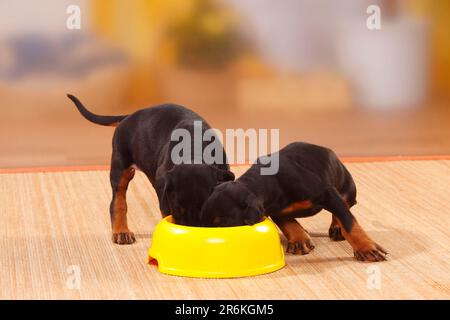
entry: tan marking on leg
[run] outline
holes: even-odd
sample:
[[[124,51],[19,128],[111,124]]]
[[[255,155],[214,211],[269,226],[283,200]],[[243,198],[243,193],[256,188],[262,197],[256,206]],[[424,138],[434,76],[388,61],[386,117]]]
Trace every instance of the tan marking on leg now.
[[[292,218],[282,217],[272,217],[273,220],[277,225],[288,240],[287,251],[288,253],[299,254],[306,254],[314,249],[314,245],[309,235],[296,219]]]
[[[365,261],[382,261],[387,259],[383,256],[387,254],[387,251],[372,240],[354,218],[352,228],[350,232],[346,232],[341,223],[338,219],[336,219],[341,229],[342,234],[346,240],[350,243],[354,251],[355,256],[358,260]]]
[[[329,238],[334,241],[341,241],[345,240],[345,239],[342,234],[341,228],[338,222],[338,220],[333,214],[332,216],[332,220],[331,224],[329,228]]]
[[[127,168],[122,174],[119,184],[118,189],[115,193],[113,203],[112,227],[113,237],[113,241],[120,244],[131,243],[135,242],[134,235],[128,230],[127,217],[127,209],[126,194],[129,182],[134,177],[135,171],[133,168]]]

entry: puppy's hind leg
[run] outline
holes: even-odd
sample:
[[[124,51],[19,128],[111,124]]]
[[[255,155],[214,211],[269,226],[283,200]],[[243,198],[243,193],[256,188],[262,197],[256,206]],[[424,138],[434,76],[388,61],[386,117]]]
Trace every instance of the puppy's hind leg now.
[[[331,224],[329,228],[329,238],[333,241],[341,241],[345,240],[344,236],[342,235],[342,231],[340,225],[339,226],[339,221],[333,214]],[[356,200],[353,198],[352,202],[350,202],[346,199],[348,198],[345,194],[343,198],[346,204],[349,209],[356,203]]]
[[[273,216],[272,219],[277,225],[286,237],[288,241],[287,250],[285,252],[295,254],[307,254],[315,248],[314,244],[308,233],[306,231],[295,218],[279,216]]]
[[[332,241],[341,241],[345,240],[345,239],[342,234],[342,232],[337,219],[333,214],[332,216],[332,221],[328,231],[329,237]]]
[[[111,164],[110,179],[112,188],[113,196],[110,207],[110,211],[112,227],[112,239],[114,243],[121,244],[131,244],[136,241],[133,233],[128,229],[127,218],[127,211],[126,194],[129,182],[133,179],[136,170],[130,166],[132,165],[124,165],[124,160],[118,156],[113,152],[113,159]]]
[[[322,201],[324,208],[335,216],[336,221],[340,227],[343,237],[349,242],[353,249],[355,258],[361,261],[382,261],[386,260],[385,256],[388,252],[371,239],[358,223],[350,211],[349,208],[335,188],[329,188],[324,192]]]
[[[351,175],[345,167],[341,163],[341,167],[344,172],[343,173],[345,177],[343,185],[338,189],[339,194],[349,209],[357,203],[356,198],[356,192],[357,194],[356,186],[353,179]],[[331,224],[329,230],[329,238],[333,241],[341,241],[345,240],[344,236],[342,235],[342,231],[337,218],[333,214]]]

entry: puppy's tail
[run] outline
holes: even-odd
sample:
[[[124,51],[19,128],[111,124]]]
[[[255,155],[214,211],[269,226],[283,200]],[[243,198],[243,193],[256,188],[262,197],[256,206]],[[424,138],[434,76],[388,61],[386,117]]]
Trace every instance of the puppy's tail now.
[[[75,105],[80,113],[88,120],[96,124],[107,126],[111,126],[116,127],[121,121],[127,117],[127,115],[113,116],[104,116],[95,114],[86,109],[84,105],[74,96],[70,94],[67,94],[67,96]]]

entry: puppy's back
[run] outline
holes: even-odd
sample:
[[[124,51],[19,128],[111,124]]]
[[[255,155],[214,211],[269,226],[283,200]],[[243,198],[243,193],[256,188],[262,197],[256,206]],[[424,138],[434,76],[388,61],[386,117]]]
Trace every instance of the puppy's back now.
[[[288,159],[319,176],[325,183],[335,186],[338,190],[344,188],[352,188],[353,182],[351,175],[339,159],[333,150],[321,146],[303,142],[295,142],[288,145],[279,152]]]

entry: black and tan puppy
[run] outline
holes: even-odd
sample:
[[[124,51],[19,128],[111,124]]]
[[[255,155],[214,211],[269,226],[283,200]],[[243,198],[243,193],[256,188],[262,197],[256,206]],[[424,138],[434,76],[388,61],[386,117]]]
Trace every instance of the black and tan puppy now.
[[[113,237],[113,242],[120,244],[130,244],[136,241],[134,235],[129,229],[127,223],[127,212],[126,193],[129,182],[133,179],[136,168],[144,172],[154,187],[158,195],[161,211],[163,215],[173,214],[175,221],[180,224],[189,225],[199,225],[199,216],[202,206],[218,183],[235,179],[229,168],[224,150],[222,164],[174,164],[171,158],[171,152],[177,142],[171,140],[172,132],[176,129],[186,130],[194,135],[194,121],[201,121],[201,129],[203,134],[210,127],[199,115],[184,107],[172,104],[159,105],[151,108],[143,109],[129,115],[119,116],[100,116],[89,112],[75,96],[67,95],[75,104],[81,114],[88,120],[97,124],[117,127],[114,132],[110,176],[110,180],[113,194],[110,209]],[[202,141],[202,151],[207,144]],[[194,152],[189,158],[194,161]]]
[[[264,166],[259,159],[255,164],[236,181],[224,183],[216,187],[202,209],[202,221],[205,226],[231,226],[256,223],[262,218],[263,214],[272,218],[288,240],[287,252],[298,254],[307,254],[314,248],[311,238],[295,218],[300,218],[314,215],[323,209],[332,213],[332,221],[329,230],[330,239],[337,241],[346,239],[353,248],[355,257],[359,260],[366,261],[378,261],[385,260],[386,251],[369,237],[356,220],[350,211],[351,207],[356,204],[356,187],[351,175],[332,150],[311,144],[298,142],[290,144],[279,151],[279,171],[273,175],[260,175],[260,169]]]

